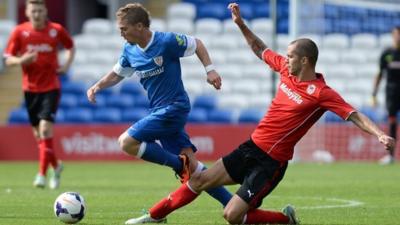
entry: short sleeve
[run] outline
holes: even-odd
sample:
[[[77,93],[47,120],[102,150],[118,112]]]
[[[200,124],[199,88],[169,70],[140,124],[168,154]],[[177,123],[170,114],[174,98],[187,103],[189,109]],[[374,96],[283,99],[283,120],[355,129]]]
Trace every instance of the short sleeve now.
[[[169,53],[171,57],[176,57],[176,58],[193,55],[194,54],[197,47],[196,41],[195,38],[187,35],[175,33],[168,33],[167,40],[167,44],[168,44],[167,48]]]
[[[282,72],[287,71],[286,58],[279,54],[267,48],[262,54],[262,57],[263,61],[269,65],[271,69],[282,74]]]
[[[59,32],[59,39],[64,48],[68,49],[72,49],[70,48],[74,47],[73,41],[71,37],[67,31],[61,26],[60,25]]]
[[[114,66],[113,68],[113,72],[114,72],[119,76],[127,78],[132,76],[135,71],[134,68],[130,67],[130,65],[128,61],[124,55],[122,55],[118,61]]]
[[[18,29],[14,29],[14,30],[11,34],[4,52],[4,57],[15,56],[16,56],[20,53],[21,49],[21,44],[19,38],[19,33]]]
[[[319,99],[321,107],[325,109],[333,112],[342,118],[342,119],[347,120],[351,113],[356,111],[353,107],[344,100],[337,92],[330,88],[331,87],[325,86],[321,91],[319,97]]]

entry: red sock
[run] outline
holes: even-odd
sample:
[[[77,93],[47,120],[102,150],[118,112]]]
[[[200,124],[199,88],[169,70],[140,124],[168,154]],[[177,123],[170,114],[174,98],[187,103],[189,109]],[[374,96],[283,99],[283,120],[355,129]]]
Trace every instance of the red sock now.
[[[49,164],[48,161],[46,153],[46,148],[44,146],[44,141],[41,139],[38,140],[39,156],[39,174],[43,176],[45,176],[47,171],[48,165]]]
[[[247,213],[247,217],[245,223],[246,224],[288,224],[289,222],[289,218],[281,212],[263,210],[257,209],[253,209],[255,210],[252,210]]]
[[[57,158],[53,149],[53,138],[51,137],[49,138],[43,139],[44,146],[46,154],[46,156],[48,163],[50,163],[54,169],[57,168],[58,164]]]
[[[165,217],[170,213],[175,210],[193,201],[198,195],[188,188],[187,184],[182,184],[176,191],[172,193],[167,197],[163,199],[152,207],[149,211],[151,217],[155,219],[160,219]]]

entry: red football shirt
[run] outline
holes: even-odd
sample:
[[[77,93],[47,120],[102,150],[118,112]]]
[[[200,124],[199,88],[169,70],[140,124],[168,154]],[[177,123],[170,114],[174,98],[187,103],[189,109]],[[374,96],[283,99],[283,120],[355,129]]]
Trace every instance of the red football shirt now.
[[[38,92],[43,92],[60,88],[60,83],[56,71],[58,67],[58,48],[60,44],[65,48],[69,49],[73,47],[73,43],[72,39],[65,29],[60,24],[49,22],[47,22],[45,28],[37,30],[33,28],[30,22],[26,22],[17,26],[12,33],[8,42],[4,55],[5,57],[12,56],[20,56],[30,50],[38,51],[38,57],[36,61],[28,65],[22,66],[23,74],[22,85],[23,91]]]
[[[339,94],[326,85],[322,74],[317,74],[317,79],[309,81],[298,81],[296,76],[289,74],[288,68],[284,57],[268,49],[263,52],[263,59],[272,69],[280,73],[280,82],[277,93],[270,106],[269,110],[260,122],[251,137],[255,144],[263,150],[273,158],[279,161],[286,161],[292,159],[295,144],[302,138],[309,129],[322,115],[325,111],[330,110],[346,120],[355,109],[352,106],[345,102]]]

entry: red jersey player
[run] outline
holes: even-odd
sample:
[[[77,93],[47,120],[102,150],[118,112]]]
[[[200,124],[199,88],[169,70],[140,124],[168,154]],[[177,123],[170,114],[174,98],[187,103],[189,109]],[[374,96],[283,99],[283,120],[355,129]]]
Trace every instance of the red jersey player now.
[[[33,185],[37,187],[45,187],[45,176],[50,163],[54,170],[53,175],[49,181],[49,187],[53,189],[58,187],[62,165],[57,159],[53,150],[53,125],[60,95],[60,82],[57,74],[66,72],[72,62],[74,55],[73,41],[65,29],[59,24],[47,21],[47,9],[43,0],[26,0],[26,15],[30,21],[21,24],[16,27],[12,33],[4,54],[5,60],[7,66],[16,65],[21,65],[23,72],[23,79],[22,88],[24,92],[25,102],[28,111],[30,122],[33,128],[33,133],[37,141],[39,149],[39,172],[35,178]],[[66,62],[63,66],[59,66],[57,57],[58,49],[60,44],[67,49],[67,58]]]
[[[394,148],[394,139],[386,135],[362,113],[358,112],[341,98],[336,92],[326,85],[323,76],[315,71],[315,67],[318,56],[318,49],[314,42],[309,39],[299,39],[294,41],[288,46],[287,57],[279,55],[266,47],[264,43],[250,31],[243,21],[240,15],[239,7],[236,3],[232,3],[228,6],[232,13],[232,19],[239,27],[255,54],[264,61],[274,70],[280,73],[280,83],[278,91],[267,113],[259,123],[252,135],[250,140],[244,142],[235,150],[215,163],[210,169],[193,174],[189,181],[167,197],[152,207],[146,215],[126,221],[126,225],[159,221],[174,210],[193,201],[203,190],[218,186],[238,183],[242,185],[224,209],[224,218],[231,224],[298,224],[293,206],[288,205],[281,212],[258,209],[264,199],[277,185],[283,177],[289,160],[293,157],[294,146],[309,129],[321,116],[327,110],[333,111],[345,120],[350,120],[365,132],[375,135],[387,150]]]

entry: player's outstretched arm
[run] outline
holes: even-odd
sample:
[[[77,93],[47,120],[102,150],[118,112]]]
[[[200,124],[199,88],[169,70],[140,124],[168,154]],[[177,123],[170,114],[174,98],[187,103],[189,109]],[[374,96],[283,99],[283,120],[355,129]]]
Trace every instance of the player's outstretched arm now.
[[[267,48],[266,44],[251,31],[244,22],[242,18],[241,18],[239,5],[236,3],[232,3],[228,5],[228,7],[231,11],[232,16],[232,20],[237,24],[245,38],[247,42],[250,46],[258,58],[262,59],[262,55],[263,51]]]
[[[106,88],[113,86],[121,81],[124,77],[118,75],[113,71],[110,72],[102,78],[96,83],[87,90],[87,96],[89,101],[93,103],[97,103],[96,102],[95,94],[99,91]]]
[[[221,79],[219,75],[216,71],[211,61],[210,57],[206,48],[202,42],[202,41],[196,38],[196,54],[202,63],[206,71],[207,75],[207,82],[212,85],[213,85],[216,90],[220,89],[222,84]]]
[[[370,134],[374,135],[378,138],[379,142],[383,144],[384,145],[386,150],[392,150],[395,146],[395,140],[391,137],[387,135],[381,130],[378,128],[376,124],[372,122],[369,118],[362,113],[360,112],[353,112],[348,119],[349,120],[351,121],[361,129],[366,132]]]

